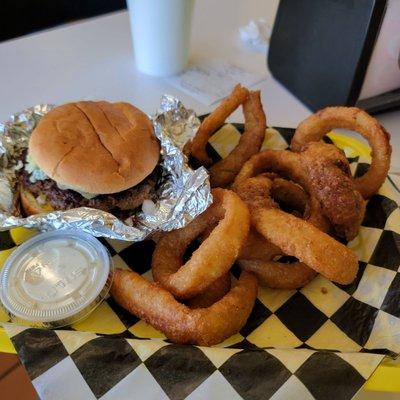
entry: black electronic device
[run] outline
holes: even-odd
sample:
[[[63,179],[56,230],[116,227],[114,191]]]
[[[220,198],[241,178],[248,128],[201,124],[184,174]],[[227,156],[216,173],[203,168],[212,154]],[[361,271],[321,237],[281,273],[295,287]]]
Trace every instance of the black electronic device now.
[[[268,58],[268,65],[272,75],[313,111],[329,105],[354,105],[359,101],[359,105],[376,113],[400,106],[400,81],[400,0],[281,0],[278,9],[271,37]]]

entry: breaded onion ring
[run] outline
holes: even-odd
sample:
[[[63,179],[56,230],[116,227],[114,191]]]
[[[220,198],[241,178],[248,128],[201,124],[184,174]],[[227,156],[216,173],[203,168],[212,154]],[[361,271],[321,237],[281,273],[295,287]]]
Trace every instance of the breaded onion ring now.
[[[244,132],[241,136],[238,144],[227,157],[219,161],[209,169],[211,187],[227,187],[233,180],[245,162],[253,155],[259,152],[264,141],[266,126],[266,119],[260,97],[260,91],[251,91],[248,98],[243,104],[243,109],[245,121],[245,128]]]
[[[271,197],[279,203],[281,210],[284,206],[291,209],[291,211],[294,215],[306,218],[310,215],[310,198],[300,185],[282,178],[274,178],[272,183],[271,192]]]
[[[250,273],[243,271],[237,283],[221,300],[206,308],[191,309],[175,300],[172,294],[158,285],[148,281],[138,274],[131,271],[116,269],[111,289],[111,294],[117,303],[130,312],[164,333],[170,340],[176,343],[187,343],[208,346],[218,344],[240,330],[246,322],[254,305],[257,293],[257,279]]]
[[[308,202],[308,197],[302,188],[294,183],[278,177],[278,175],[271,173],[265,173],[264,175],[274,180],[271,192],[273,198],[283,202],[286,205],[293,208],[298,213],[309,216],[310,212],[310,208]],[[281,249],[269,242],[254,229],[250,229],[248,237],[242,248],[238,258],[241,259],[255,259],[270,260],[276,256],[282,255]],[[210,225],[199,237],[200,242],[204,241],[215,227],[215,225]]]
[[[246,162],[236,178],[233,187],[250,177],[255,176],[266,171],[280,174],[300,184],[310,195],[310,215],[306,220],[327,233],[331,222],[333,224],[337,235],[351,240],[356,236],[365,211],[365,204],[355,187],[350,176],[349,164],[343,152],[334,146],[321,143],[314,143],[306,146],[305,151],[300,153],[295,153],[285,150],[266,150],[253,156]]]
[[[307,143],[321,140],[325,134],[333,129],[338,128],[350,129],[359,133],[367,140],[372,149],[371,154],[372,159],[370,167],[366,173],[360,177],[354,178],[356,188],[362,195],[366,199],[377,193],[385,180],[389,171],[391,154],[390,137],[389,133],[381,126],[377,120],[361,109],[354,107],[328,107],[321,110],[302,121],[297,128],[291,143],[291,147],[293,151],[300,151],[303,145]]]
[[[296,289],[304,286],[310,282],[316,276],[316,272],[312,269],[308,267],[303,263],[298,261],[296,262],[287,263],[272,261],[265,261],[261,259],[249,259],[245,260],[239,260],[238,263],[242,270],[254,273],[257,278],[260,285],[275,289]]]
[[[185,149],[185,153],[189,150],[190,154],[202,164],[205,165],[210,165],[212,162],[211,158],[207,155],[205,148],[210,136],[223,125],[228,116],[240,106],[246,100],[249,95],[249,91],[238,83],[229,96],[224,99],[216,109],[203,120],[195,136],[190,143],[188,143]]]
[[[348,162],[343,152],[333,145],[320,142],[312,142],[302,147],[301,157],[301,161],[306,172],[311,193],[319,200],[323,213],[330,221],[334,228],[337,235],[348,240],[354,239],[357,235],[365,213],[365,202],[362,196],[355,188],[354,181],[350,175]]]
[[[306,182],[300,159],[299,154],[286,150],[265,150],[251,157],[243,166],[239,173],[236,177],[232,187],[234,189],[241,183],[251,177],[266,173],[274,173],[297,183],[304,188]],[[265,175],[266,178],[269,175]]]
[[[264,150],[250,158],[243,166],[239,173],[236,177],[232,187],[236,191],[237,186],[249,178],[265,173],[265,172],[278,174],[298,184],[310,195],[309,210],[309,214],[306,218],[306,220],[324,232],[328,232],[330,228],[329,220],[323,215],[319,202],[314,196],[310,194],[310,190],[309,183],[300,159],[300,155],[287,150]]]
[[[285,263],[279,260],[272,260],[277,256],[282,254],[281,249],[271,243],[255,230],[251,229],[248,239],[237,262],[240,267],[255,274],[260,284],[267,287],[277,289],[297,289],[307,284],[315,277],[317,273],[305,264],[297,261],[289,263]],[[278,202],[280,207],[283,205],[290,207],[292,215],[295,213],[306,220],[309,215],[310,210],[309,203],[309,198],[303,189],[295,183],[277,177],[277,175],[272,173],[265,173],[261,176],[266,176],[272,179],[271,196],[274,200]]]
[[[184,228],[169,232],[158,241],[153,254],[152,263],[152,271],[154,279],[171,292],[177,299],[188,299],[202,292],[215,280],[228,272],[238,255],[248,235],[250,222],[249,212],[245,204],[234,192],[224,189],[216,189],[212,191],[214,202],[209,208]],[[182,267],[182,258],[188,245],[205,230],[217,222],[218,224],[208,237],[192,255],[189,261]]]
[[[271,191],[271,197],[280,204],[283,203],[305,218],[309,215],[309,198],[302,188],[294,183],[278,177],[278,175],[271,173],[266,173],[262,175],[273,180]],[[255,229],[250,229],[249,235],[239,255],[239,259],[256,260],[271,260],[277,256],[282,255],[282,251],[276,246],[269,242],[260,234]]]
[[[248,238],[242,248],[240,253],[238,257],[239,260],[245,259],[272,260],[276,256],[282,255],[282,250],[267,240],[259,233],[255,229],[251,228],[249,234]]]
[[[286,206],[291,207],[294,211],[305,218],[309,217],[310,213],[309,197],[307,195],[301,187],[294,183],[278,177],[278,175],[273,173],[266,173],[262,175],[273,179],[273,182],[271,190],[272,197],[279,202],[283,202]],[[276,246],[269,242],[260,234],[255,229],[250,229],[249,235],[240,252],[238,259],[247,259],[251,260],[255,259],[260,260],[272,260],[274,257],[282,255],[282,251]],[[204,241],[215,227],[215,225],[210,225],[199,237],[200,241]]]
[[[272,243],[279,247],[285,254],[296,257],[310,267],[332,281],[342,284],[349,284],[355,279],[358,269],[358,262],[355,253],[308,222],[286,213],[276,208],[276,204],[269,196],[272,183],[267,177],[261,177],[251,178],[237,185],[237,192],[250,208],[252,226]]]
[[[218,301],[222,298],[230,291],[231,287],[231,277],[229,272],[214,281],[201,293],[194,297],[186,301],[186,305],[192,309],[199,308],[206,308]]]

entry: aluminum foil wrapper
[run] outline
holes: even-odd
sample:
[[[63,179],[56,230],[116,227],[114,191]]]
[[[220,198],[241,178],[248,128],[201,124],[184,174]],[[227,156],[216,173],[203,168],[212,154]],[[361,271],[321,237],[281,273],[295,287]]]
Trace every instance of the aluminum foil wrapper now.
[[[16,179],[16,170],[23,167],[18,158],[27,147],[30,135],[40,118],[55,106],[45,104],[37,105],[12,116],[9,121],[0,124],[0,231],[16,227],[36,228],[44,231],[64,229],[80,229],[95,236],[130,241],[140,241],[157,232],[173,230],[184,226],[208,207],[212,200],[207,171],[202,167],[196,170],[190,168],[182,151],[183,145],[193,137],[199,126],[200,122],[193,110],[186,109],[178,99],[167,95],[162,97],[160,108],[152,119],[155,133],[161,144],[161,156],[160,160],[161,178],[152,202],[146,200],[141,210],[123,222],[107,212],[85,207],[30,216],[26,218],[21,217],[18,208],[18,187]]]

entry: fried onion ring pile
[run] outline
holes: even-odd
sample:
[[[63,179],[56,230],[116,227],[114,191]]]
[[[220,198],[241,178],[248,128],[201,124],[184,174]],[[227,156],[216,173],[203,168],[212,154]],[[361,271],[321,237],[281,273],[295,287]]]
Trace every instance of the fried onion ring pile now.
[[[302,147],[307,143],[321,140],[325,134],[335,128],[342,128],[355,131],[362,135],[368,142],[372,150],[371,154],[372,158],[370,167],[366,173],[360,177],[354,178],[355,187],[361,194],[366,199],[377,193],[385,180],[389,170],[391,154],[390,137],[389,133],[381,126],[377,120],[359,108],[353,107],[327,107],[310,116],[299,124],[291,143],[291,149],[296,152],[301,151]]]
[[[266,121],[259,93],[237,85],[232,92],[202,123],[195,137],[185,145],[184,152],[209,168],[213,199],[212,205],[183,228],[158,235],[152,261],[152,273],[155,282],[150,282],[135,272],[116,269],[111,294],[120,305],[162,332],[173,342],[201,345],[213,345],[221,342],[239,331],[245,324],[253,308],[257,293],[257,283],[272,289],[297,289],[307,284],[319,273],[331,281],[344,285],[352,283],[358,273],[358,261],[354,252],[334,238],[339,237],[350,241],[356,236],[365,213],[365,200],[378,191],[388,173],[391,151],[388,134],[373,117],[358,108],[330,107],[320,111],[300,123],[291,143],[292,150],[266,150],[259,152],[265,136]],[[372,149],[372,162],[370,168],[362,177],[353,178],[344,152],[336,147],[321,142],[322,137],[333,128],[346,128],[358,132],[367,139]],[[206,145],[211,136],[241,104],[245,119],[245,129],[238,144],[226,158],[214,164],[206,152]],[[230,270],[236,261],[242,270],[239,279],[232,285]],[[201,244],[189,257],[186,253],[194,241]],[[230,185],[232,190],[224,189]]]

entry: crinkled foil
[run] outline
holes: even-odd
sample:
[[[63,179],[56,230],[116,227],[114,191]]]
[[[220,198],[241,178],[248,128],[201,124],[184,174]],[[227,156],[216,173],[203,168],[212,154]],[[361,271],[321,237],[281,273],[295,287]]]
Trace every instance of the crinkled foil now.
[[[155,132],[161,144],[161,180],[153,199],[154,207],[150,204],[150,211],[139,211],[128,220],[122,221],[110,214],[99,210],[84,207],[65,211],[58,211],[22,218],[18,211],[18,190],[15,169],[22,166],[17,161],[20,154],[28,145],[30,134],[42,116],[55,106],[46,104],[34,106],[12,116],[10,120],[0,125],[0,231],[16,227],[36,228],[45,231],[57,229],[80,229],[93,235],[129,241],[139,241],[159,231],[167,231],[183,227],[208,207],[212,200],[207,172],[203,167],[193,171],[188,165],[186,157],[182,153],[183,144],[194,135],[200,123],[194,112],[185,108],[180,101],[170,96],[162,96],[160,108],[156,115],[152,118]]]

